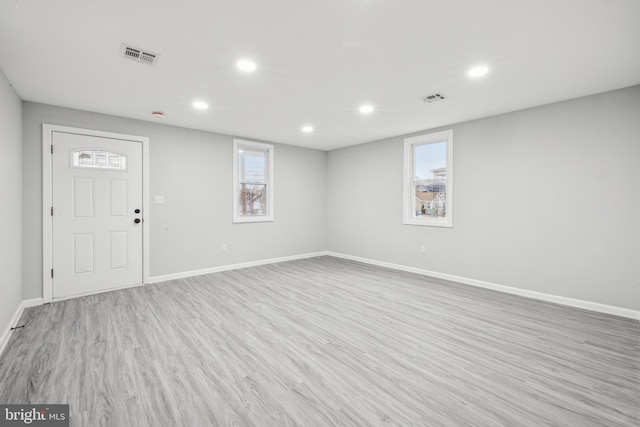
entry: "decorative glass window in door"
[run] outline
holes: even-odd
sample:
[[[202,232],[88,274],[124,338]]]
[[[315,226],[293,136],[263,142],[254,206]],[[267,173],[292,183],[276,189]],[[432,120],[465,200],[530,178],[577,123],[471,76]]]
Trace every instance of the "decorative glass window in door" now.
[[[74,168],[102,169],[109,170],[127,170],[127,160],[126,156],[105,150],[87,149],[82,149],[80,150],[75,150],[71,152],[71,163]]]

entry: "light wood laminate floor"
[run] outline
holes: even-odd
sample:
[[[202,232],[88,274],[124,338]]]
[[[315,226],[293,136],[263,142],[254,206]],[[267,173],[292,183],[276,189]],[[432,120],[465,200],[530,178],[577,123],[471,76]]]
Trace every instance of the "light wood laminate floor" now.
[[[23,316],[24,329],[16,330],[0,360],[0,403],[70,403],[73,426],[501,426],[640,426],[640,325],[637,321],[584,311],[329,257],[321,257],[201,276],[65,301],[28,309]]]

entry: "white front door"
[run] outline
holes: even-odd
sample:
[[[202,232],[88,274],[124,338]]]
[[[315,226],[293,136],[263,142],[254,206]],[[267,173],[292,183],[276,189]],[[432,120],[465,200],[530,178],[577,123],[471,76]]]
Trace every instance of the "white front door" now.
[[[52,263],[53,299],[98,292],[111,289],[143,283],[143,243],[142,210],[143,206],[142,165],[142,142],[54,131],[52,135],[52,207]]]

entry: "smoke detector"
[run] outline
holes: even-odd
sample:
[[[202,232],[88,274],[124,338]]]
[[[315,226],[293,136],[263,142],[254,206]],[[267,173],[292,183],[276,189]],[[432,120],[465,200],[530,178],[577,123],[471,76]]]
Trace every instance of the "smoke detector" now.
[[[150,52],[150,51],[138,48],[133,46],[128,45],[124,44],[121,44],[120,55],[121,56],[127,59],[133,60],[133,61],[150,65],[155,65],[158,60],[159,54]]]
[[[422,98],[423,102],[430,103],[431,103],[446,99],[446,98],[442,93],[438,92],[429,95],[427,95]]]

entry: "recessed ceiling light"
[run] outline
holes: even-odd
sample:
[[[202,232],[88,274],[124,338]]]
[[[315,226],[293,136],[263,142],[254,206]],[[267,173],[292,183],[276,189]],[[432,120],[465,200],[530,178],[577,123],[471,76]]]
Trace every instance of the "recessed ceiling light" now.
[[[256,63],[251,60],[247,59],[242,59],[237,61],[236,66],[242,71],[247,72],[251,72],[255,71],[257,67]]]
[[[364,114],[368,114],[372,113],[374,109],[372,105],[368,104],[363,104],[365,105],[361,105],[359,108],[360,113]]]
[[[205,110],[209,107],[207,103],[203,101],[196,101],[192,104],[195,109],[201,110]]]
[[[306,125],[302,127],[302,131],[305,133],[310,133],[314,131],[314,129],[313,127],[309,125]]]
[[[484,75],[488,73],[489,69],[487,66],[482,65],[471,68],[468,72],[469,77],[479,77]]]

